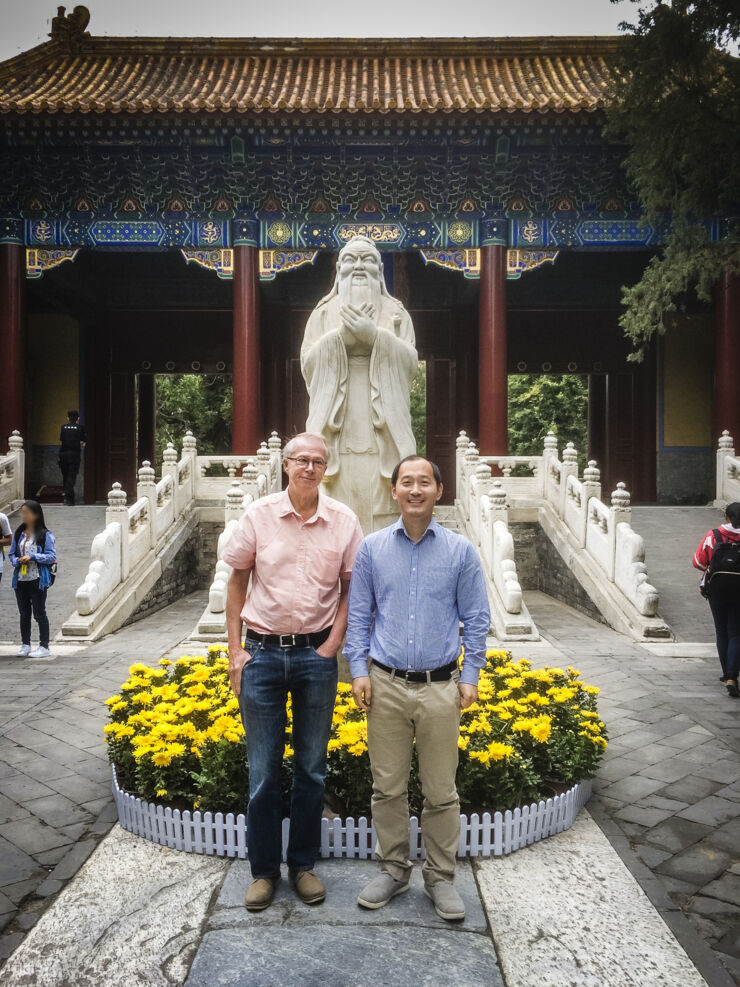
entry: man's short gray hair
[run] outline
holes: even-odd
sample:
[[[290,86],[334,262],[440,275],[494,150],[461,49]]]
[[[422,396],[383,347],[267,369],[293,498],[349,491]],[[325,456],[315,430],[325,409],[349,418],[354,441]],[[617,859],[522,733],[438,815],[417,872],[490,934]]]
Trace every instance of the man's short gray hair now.
[[[324,446],[325,452],[325,458],[328,458],[328,447],[325,439],[321,434],[309,432],[303,432],[292,437],[286,444],[283,450],[283,461],[292,456],[297,444],[304,440],[310,439],[319,442]]]

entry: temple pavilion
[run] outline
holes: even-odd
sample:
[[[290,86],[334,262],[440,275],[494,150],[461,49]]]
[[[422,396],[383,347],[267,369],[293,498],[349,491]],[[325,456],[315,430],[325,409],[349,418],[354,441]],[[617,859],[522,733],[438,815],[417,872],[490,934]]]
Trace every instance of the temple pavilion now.
[[[666,232],[640,223],[640,208],[622,167],[626,149],[603,138],[604,108],[620,40],[610,37],[447,39],[252,39],[97,37],[88,31],[89,12],[81,5],[54,17],[49,41],[0,64],[0,436],[18,428],[26,440],[28,493],[56,480],[56,442],[67,408],[79,407],[88,433],[84,480],[86,501],[103,500],[114,479],[133,492],[137,465],[154,454],[155,375],[170,373],[225,373],[234,376],[233,451],[251,454],[269,430],[286,436],[304,427],[307,401],[298,359],[306,316],[333,281],[337,251],[357,232],[373,238],[383,255],[387,286],[410,310],[427,376],[427,447],[453,488],[455,436],[464,427],[485,455],[507,451],[507,378],[513,374],[578,373],[589,377],[588,455],[599,462],[606,490],[622,479],[636,501],[699,503],[711,498],[715,439],[727,427],[740,442],[740,403],[730,368],[740,366],[740,289],[738,279],[723,279],[714,308],[692,308],[635,364],[618,325],[621,285],[635,283]],[[726,219],[706,217],[712,238],[722,238]]]

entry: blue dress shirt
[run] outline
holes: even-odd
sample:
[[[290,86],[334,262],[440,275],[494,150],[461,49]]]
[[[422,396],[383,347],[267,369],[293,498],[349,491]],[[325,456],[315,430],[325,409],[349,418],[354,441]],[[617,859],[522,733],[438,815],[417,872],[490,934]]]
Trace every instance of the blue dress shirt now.
[[[353,569],[350,589],[348,624],[344,653],[348,660],[353,678],[367,675],[367,655],[386,665],[401,670],[427,671],[450,663],[460,655],[459,623],[463,622],[465,655],[460,681],[477,686],[479,671],[485,664],[486,639],[490,624],[490,613],[484,577],[477,552],[469,540],[432,520],[421,539],[416,544],[408,535],[400,517],[396,523],[366,537],[358,550]]]

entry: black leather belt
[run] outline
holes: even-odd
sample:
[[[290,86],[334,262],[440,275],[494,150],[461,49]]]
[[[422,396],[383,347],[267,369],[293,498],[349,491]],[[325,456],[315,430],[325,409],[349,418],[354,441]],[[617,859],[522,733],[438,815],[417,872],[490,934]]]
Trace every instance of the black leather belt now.
[[[454,660],[448,664],[428,671],[420,671],[396,669],[385,665],[375,659],[371,659],[372,664],[384,671],[407,681],[414,682],[441,681],[450,679],[454,670],[458,668],[458,661]]]
[[[307,634],[261,634],[248,627],[246,629],[246,638],[252,641],[259,642],[261,646],[274,645],[284,648],[293,647],[308,647],[319,648],[328,638],[332,629],[331,626],[318,632]]]

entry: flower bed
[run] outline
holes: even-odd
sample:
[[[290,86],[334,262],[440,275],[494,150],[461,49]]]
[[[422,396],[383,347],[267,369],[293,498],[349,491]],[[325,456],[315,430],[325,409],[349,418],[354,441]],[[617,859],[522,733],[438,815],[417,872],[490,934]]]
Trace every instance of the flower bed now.
[[[548,827],[566,828],[591,787],[576,784],[593,776],[608,741],[596,707],[597,688],[582,683],[576,669],[533,669],[529,660],[513,661],[506,651],[489,651],[479,690],[479,700],[462,714],[457,782],[462,806],[470,822],[476,813],[481,834],[485,832],[481,814],[516,810],[518,820],[527,815],[523,841],[549,834]],[[206,654],[161,660],[158,668],[135,663],[119,694],[107,700],[111,721],[105,728],[110,760],[115,766],[120,813],[128,793],[140,805],[148,803],[164,818],[209,814],[242,814],[248,801],[248,769],[237,701],[229,686],[226,651],[216,644]],[[340,682],[328,755],[327,789],[329,804],[343,818],[369,815],[371,784],[364,714],[355,707],[349,685]],[[287,796],[291,779],[290,712],[289,708],[282,786]],[[410,810],[418,814],[421,800],[418,773],[414,765],[410,788]],[[540,805],[551,814],[547,823],[544,816],[529,829],[529,815]]]

